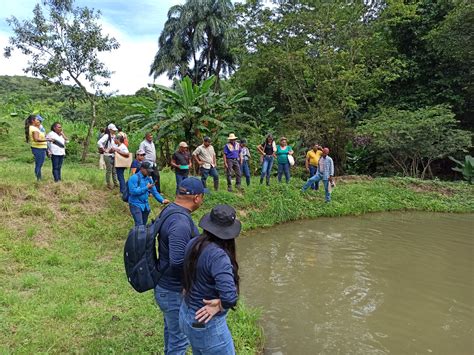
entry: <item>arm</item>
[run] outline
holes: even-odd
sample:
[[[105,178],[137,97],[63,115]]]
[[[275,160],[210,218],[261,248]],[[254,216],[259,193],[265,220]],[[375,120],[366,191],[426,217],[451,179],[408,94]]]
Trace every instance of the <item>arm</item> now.
[[[310,158],[307,154],[305,161],[305,166],[307,171],[309,171],[309,166]]]
[[[225,153],[223,154],[224,166],[227,170],[227,159]]]
[[[155,185],[153,184],[152,188],[151,189],[151,193],[159,203],[164,204],[170,203],[169,202],[168,200],[163,198],[157,190]]]
[[[38,131],[34,131],[32,135],[33,136],[33,140],[36,142],[40,143],[41,142],[47,142],[51,139],[45,138],[47,139],[40,139],[39,137],[39,133]]]
[[[169,267],[170,271],[173,275],[180,276],[182,275],[184,262],[185,248],[187,244],[192,237],[192,232],[190,222],[188,217],[178,214],[169,219],[176,218],[174,223],[169,223],[168,226],[169,254]]]
[[[171,161],[172,168],[173,167],[177,169],[179,169],[179,165],[176,164],[176,161],[174,157],[173,157]]]
[[[215,286],[219,296],[223,308],[226,309],[234,307],[237,303],[238,296],[236,287],[234,279],[233,270],[230,259],[226,253],[221,249],[220,252],[211,262],[211,274],[215,282]]]
[[[216,159],[216,155],[214,152],[213,159],[213,166],[216,167],[217,165]]]
[[[188,163],[190,170],[192,166],[192,160],[191,156],[189,156]]]
[[[129,194],[132,195],[141,195],[148,191],[148,187],[146,186],[142,187],[138,186],[138,174],[137,176],[136,174],[131,176],[128,182]]]
[[[262,156],[265,155],[264,151],[261,145],[258,145],[257,148],[258,151]]]
[[[106,134],[104,134],[99,140],[97,143],[98,147],[104,149],[104,145],[105,143],[108,139],[108,135]]]
[[[332,178],[334,175],[334,164],[332,159],[331,157],[330,164],[330,177]]]
[[[200,160],[197,154],[193,154],[193,156],[199,166],[203,165],[203,161]]]
[[[117,153],[126,158],[128,158],[130,154],[129,152],[124,152],[118,149],[114,149],[116,153]]]

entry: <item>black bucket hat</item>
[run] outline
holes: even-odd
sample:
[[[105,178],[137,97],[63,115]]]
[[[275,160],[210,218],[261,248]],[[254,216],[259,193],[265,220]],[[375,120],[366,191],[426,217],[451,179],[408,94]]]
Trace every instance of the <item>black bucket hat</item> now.
[[[199,223],[199,225],[202,229],[211,233],[220,239],[225,240],[235,239],[240,234],[241,228],[241,222],[236,219],[236,212],[234,208],[228,205],[222,204],[220,205],[216,205],[211,211],[211,212],[202,217]]]

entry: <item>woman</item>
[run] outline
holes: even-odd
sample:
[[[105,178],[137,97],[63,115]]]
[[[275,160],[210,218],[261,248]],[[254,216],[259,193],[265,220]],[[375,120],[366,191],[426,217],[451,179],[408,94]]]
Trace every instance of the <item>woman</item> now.
[[[184,265],[184,300],[181,305],[179,321],[181,329],[188,339],[191,345],[193,354],[235,354],[234,344],[226,322],[227,310],[236,306],[239,290],[238,264],[236,258],[235,238],[240,234],[241,224],[236,218],[236,211],[230,205],[217,205],[201,219],[199,225],[203,230],[203,234],[197,238],[192,239],[186,247]]]
[[[65,146],[68,140],[63,131],[60,122],[55,122],[51,127],[51,132],[48,133],[46,137],[50,139],[50,142],[48,142],[48,154],[51,158],[52,162],[52,172],[55,183],[61,181],[61,170],[65,154]]]
[[[288,159],[288,155],[293,155],[292,147],[287,145],[287,141],[286,137],[281,137],[280,142],[277,148],[276,155],[277,155],[278,169],[277,177],[280,184],[281,182],[282,174],[285,174],[286,183],[289,183],[290,179],[290,164]]]
[[[241,171],[242,175],[245,176],[247,186],[249,186],[251,181],[250,176],[250,161],[251,155],[248,147],[247,146],[247,142],[244,138],[241,141],[241,162],[242,160]]]
[[[144,161],[145,155],[145,151],[141,149],[140,149],[136,152],[136,156],[131,165],[130,170],[130,175],[134,175],[134,174],[139,172],[140,170],[141,163]]]
[[[270,181],[270,177],[271,171],[273,164],[275,156],[276,157],[275,153],[277,148],[275,143],[271,134],[269,134],[266,138],[264,143],[258,146],[257,145],[257,150],[261,153],[262,167],[260,181],[261,185],[265,176],[266,178],[266,185],[268,186]]]
[[[31,149],[34,157],[35,163],[35,175],[38,181],[42,179],[41,170],[45,160],[47,148],[47,143],[49,139],[45,137],[45,133],[40,130],[41,123],[36,115],[30,115],[25,121],[25,138],[27,143],[30,143]]]
[[[114,142],[114,138],[117,132],[117,127],[112,123],[107,126],[105,133],[99,140],[97,143],[100,154],[103,154],[105,164],[106,168],[106,181],[108,189],[112,189],[118,185],[117,172],[114,163],[114,153],[113,151],[116,146]],[[113,180],[113,185],[111,184]]]
[[[110,149],[116,154],[118,154],[126,158],[130,156],[128,149],[124,143],[124,137],[121,135],[116,135],[114,138],[114,142],[116,146]],[[123,193],[126,184],[124,176],[125,167],[115,167],[116,171],[118,180],[119,181],[120,193]]]

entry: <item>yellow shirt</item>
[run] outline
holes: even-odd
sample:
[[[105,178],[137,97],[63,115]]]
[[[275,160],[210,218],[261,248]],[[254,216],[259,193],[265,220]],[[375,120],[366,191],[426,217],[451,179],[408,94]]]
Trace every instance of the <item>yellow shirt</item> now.
[[[312,149],[308,151],[306,157],[309,158],[309,164],[313,166],[318,166],[318,164],[319,160],[322,155],[322,151],[321,150],[317,150],[315,153],[313,149]]]
[[[44,132],[42,132],[36,127],[32,125],[30,125],[29,128],[29,137],[30,143],[32,148],[46,149],[47,147],[47,143],[46,141],[42,142],[38,142],[34,141],[33,134],[33,132],[38,132],[38,138],[41,140],[45,140],[45,136]]]

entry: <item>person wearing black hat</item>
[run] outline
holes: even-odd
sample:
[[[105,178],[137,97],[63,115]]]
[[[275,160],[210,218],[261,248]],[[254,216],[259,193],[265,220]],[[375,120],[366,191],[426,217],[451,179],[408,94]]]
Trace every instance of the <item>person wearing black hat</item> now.
[[[199,225],[203,230],[202,235],[192,240],[186,247],[184,265],[184,301],[181,305],[180,314],[180,327],[189,340],[194,354],[235,354],[232,337],[226,322],[226,316],[229,309],[236,306],[239,292],[239,279],[235,240],[239,236],[241,229],[241,222],[237,220],[235,209],[228,205],[217,205],[201,219]]]

